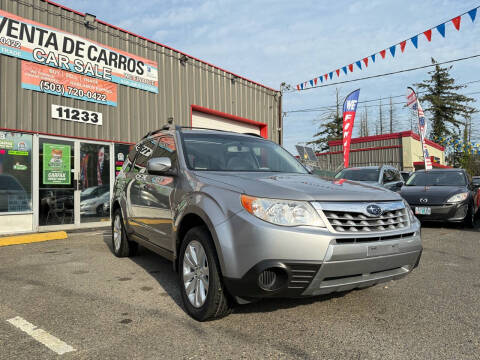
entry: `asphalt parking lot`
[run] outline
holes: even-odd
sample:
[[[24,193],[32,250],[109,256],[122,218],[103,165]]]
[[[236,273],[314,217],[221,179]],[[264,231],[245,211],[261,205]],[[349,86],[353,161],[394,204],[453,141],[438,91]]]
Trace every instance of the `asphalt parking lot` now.
[[[109,233],[101,231],[69,234],[68,239],[0,248],[0,359],[43,359],[59,357],[66,359],[213,359],[263,359],[267,358],[336,359],[480,359],[480,229],[469,230],[454,226],[444,227],[430,226],[423,229],[424,251],[420,267],[407,278],[363,290],[312,299],[292,300],[283,299],[269,300],[237,307],[232,315],[219,320],[205,323],[196,322],[183,312],[176,277],[169,262],[143,248],[139,256],[131,259],[115,259],[110,250]],[[43,344],[51,338],[58,339],[57,348],[66,349],[64,355],[59,355]],[[32,324],[29,335],[24,329]],[[20,330],[19,321],[27,324]]]

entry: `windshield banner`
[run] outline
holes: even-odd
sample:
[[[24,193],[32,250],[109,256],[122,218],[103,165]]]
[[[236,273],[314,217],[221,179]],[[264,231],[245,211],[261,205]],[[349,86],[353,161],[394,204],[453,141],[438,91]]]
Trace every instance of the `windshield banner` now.
[[[359,96],[360,88],[351,93],[347,96],[344,102],[343,109],[343,146],[344,162],[344,166],[346,169],[349,165],[349,159],[350,145],[353,129],[356,110]]]
[[[152,92],[158,94],[158,67],[156,62],[93,41],[28,19],[23,18],[0,9],[0,54],[10,56],[96,78],[103,80]]]
[[[411,108],[417,112],[418,122],[418,126],[421,143],[422,149],[423,149],[424,161],[425,170],[432,170],[432,164],[430,156],[427,147],[425,139],[426,137],[427,126],[425,116],[422,108],[419,102],[415,92],[413,88],[409,87],[407,89],[407,106]]]

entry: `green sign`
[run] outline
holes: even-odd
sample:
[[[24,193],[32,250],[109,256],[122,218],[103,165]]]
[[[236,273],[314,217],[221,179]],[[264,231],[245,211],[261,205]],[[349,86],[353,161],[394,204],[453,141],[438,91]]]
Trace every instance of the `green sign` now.
[[[71,145],[64,145],[44,143],[43,146],[43,184],[53,184],[70,185],[70,163]]]
[[[14,141],[12,140],[0,139],[0,148],[3,149],[13,149],[14,145]]]

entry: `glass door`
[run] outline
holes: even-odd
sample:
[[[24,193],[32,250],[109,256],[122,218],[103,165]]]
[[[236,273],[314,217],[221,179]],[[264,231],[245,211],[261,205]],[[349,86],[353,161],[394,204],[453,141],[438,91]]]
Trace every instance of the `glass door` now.
[[[75,160],[74,141],[69,141],[56,138],[46,137],[39,137],[39,176],[38,223],[40,227],[47,226],[54,226],[56,227],[75,223],[75,198],[74,161]]]
[[[80,223],[105,222],[110,220],[110,209],[111,165],[111,159],[110,144],[106,143],[80,142],[80,162],[78,191],[80,189]]]

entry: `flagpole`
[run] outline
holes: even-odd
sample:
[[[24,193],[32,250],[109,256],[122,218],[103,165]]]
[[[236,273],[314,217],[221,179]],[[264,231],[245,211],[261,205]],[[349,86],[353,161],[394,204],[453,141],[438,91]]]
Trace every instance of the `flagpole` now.
[[[415,91],[412,87],[408,87],[412,94],[407,94],[407,106],[412,107],[417,113],[418,126],[420,139],[424,161],[424,165],[425,171],[432,169],[431,158],[430,160],[429,154],[425,140],[426,130],[427,129],[426,122],[423,110],[421,106]]]

